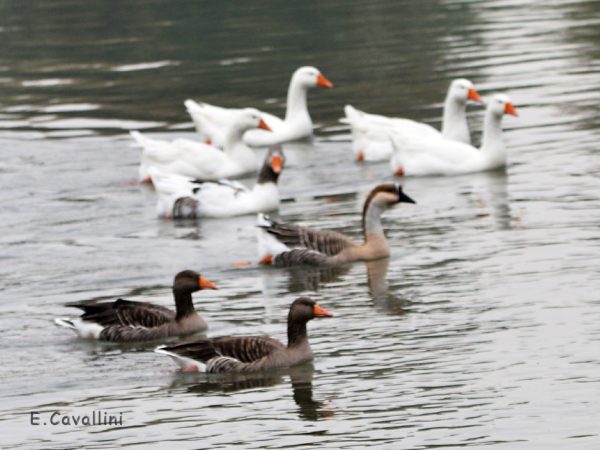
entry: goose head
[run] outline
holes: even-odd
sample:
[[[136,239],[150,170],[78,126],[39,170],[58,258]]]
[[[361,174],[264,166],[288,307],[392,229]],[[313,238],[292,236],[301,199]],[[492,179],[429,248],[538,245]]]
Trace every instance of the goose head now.
[[[331,88],[333,85],[317,68],[310,66],[305,66],[296,70],[293,75],[291,83],[297,85],[304,87],[306,89],[317,87]]]
[[[219,289],[216,285],[202,276],[198,272],[190,270],[185,270],[180,272],[175,276],[173,286],[173,291],[177,293],[190,293],[205,289]]]
[[[377,186],[370,192],[365,201],[363,215],[364,216],[371,205],[377,205],[386,209],[392,207],[401,202],[417,204],[414,200],[404,193],[401,184],[385,183]]]
[[[388,183],[377,185],[370,193],[364,203],[362,218],[362,225],[366,242],[369,234],[378,233],[382,233],[380,218],[381,214],[386,210],[402,202],[415,204],[416,202],[404,193],[400,184]]]
[[[251,108],[245,108],[239,111],[235,120],[234,125],[237,129],[241,131],[245,131],[250,129],[259,128],[268,131],[272,131],[271,129],[264,120],[261,116],[261,113],[257,109]]]
[[[285,159],[281,146],[272,146],[267,153],[262,167],[259,173],[257,183],[262,184],[271,182],[273,183],[277,183],[279,177],[284,167]]]
[[[468,99],[482,104],[482,100],[479,94],[476,90],[472,82],[466,79],[455,79],[451,84],[448,92],[448,96],[454,100],[461,103],[465,103]]]
[[[271,169],[275,174],[280,174],[284,167],[285,159],[281,146],[275,146],[270,148],[267,154],[267,159],[265,162]]]
[[[518,116],[517,110],[511,102],[510,98],[504,94],[495,94],[489,101],[487,108],[488,112],[495,117],[499,119],[505,114],[514,116]]]
[[[320,306],[313,300],[308,297],[298,297],[290,306],[288,318],[288,323],[305,323],[313,319],[318,318],[333,317],[333,314]]]

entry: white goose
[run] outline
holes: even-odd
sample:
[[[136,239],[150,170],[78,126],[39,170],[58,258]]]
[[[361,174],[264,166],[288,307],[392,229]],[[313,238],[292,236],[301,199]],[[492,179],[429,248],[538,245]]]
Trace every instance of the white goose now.
[[[478,149],[470,145],[444,138],[419,138],[393,129],[389,136],[394,148],[394,152],[390,162],[392,169],[396,175],[451,175],[492,170],[506,165],[507,154],[502,137],[502,118],[504,114],[517,116],[517,112],[507,95],[497,94],[492,97],[486,109],[481,149]]]
[[[427,124],[403,118],[392,118],[380,115],[370,114],[358,110],[350,105],[346,105],[345,110],[346,117],[340,121],[350,124],[353,137],[353,149],[357,160],[376,161],[388,159],[392,154],[392,147],[385,130],[389,128],[400,132],[418,137],[443,137],[468,144],[471,142],[466,115],[466,104],[468,99],[481,103],[481,98],[471,82],[465,79],[456,79],[451,83],[445,100],[441,132]]]
[[[302,139],[312,136],[313,130],[313,124],[307,108],[307,91],[314,87],[320,87],[331,88],[333,85],[317,68],[306,66],[296,70],[292,76],[288,90],[286,115],[284,120],[270,114],[261,112],[263,118],[268,126],[272,129],[273,133],[266,133],[260,130],[252,130],[245,133],[244,140],[250,146],[265,146]],[[198,103],[188,99],[185,103],[187,109],[193,120],[197,130],[205,140],[219,146],[224,142],[224,128],[232,121],[232,114],[239,110],[223,108],[205,103]]]
[[[223,180],[216,182],[204,182],[173,174],[166,174],[153,167],[148,170],[150,174],[158,195],[157,210],[159,217],[172,218],[228,217],[277,210],[279,205],[278,179],[284,165],[284,157],[280,148],[273,148],[268,151],[262,168],[258,176],[257,182],[253,188],[249,189],[238,182]]]
[[[149,167],[157,167],[161,172],[177,174],[202,180],[217,180],[221,178],[234,177],[255,171],[257,167],[257,161],[254,153],[242,140],[243,133],[252,128],[259,128],[269,131],[270,129],[263,120],[258,110],[251,108],[247,108],[232,113],[232,121],[227,131],[223,151],[213,146],[185,139],[178,139],[172,142],[151,139],[136,131],[131,132],[132,137],[143,147],[142,158],[139,175],[141,182],[149,176]]]

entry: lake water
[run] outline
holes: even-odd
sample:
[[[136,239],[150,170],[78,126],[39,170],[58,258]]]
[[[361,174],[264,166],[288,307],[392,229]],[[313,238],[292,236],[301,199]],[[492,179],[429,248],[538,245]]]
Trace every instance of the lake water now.
[[[600,269],[600,157],[600,1],[443,0],[414,2],[372,1],[222,3],[145,0],[103,2],[3,0],[0,4],[0,300],[0,338],[3,362],[0,368],[0,442],[4,448],[138,447],[219,448],[431,448],[480,447],[531,449],[600,447]],[[285,146],[288,165],[281,179],[282,219],[360,235],[360,209],[365,195],[375,184],[392,179],[387,162],[367,165],[354,162],[348,129],[337,123],[346,102],[371,112],[412,117],[439,126],[443,98],[451,78],[468,77],[483,95],[509,93],[521,116],[504,119],[510,163],[506,171],[455,177],[410,178],[403,181],[405,191],[418,202],[389,211],[383,220],[393,249],[391,259],[330,270],[233,269],[235,260],[256,260],[254,217],[175,223],[155,218],[155,192],[130,182],[137,175],[138,151],[130,146],[129,129],[143,129],[160,137],[194,136],[182,102],[189,97],[227,106],[254,106],[282,116],[289,76],[298,65],[317,65],[336,87],[310,92],[310,111],[319,128],[315,143]],[[254,380],[212,380],[197,374],[176,374],[172,361],[145,348],[81,342],[51,319],[73,313],[64,303],[123,297],[172,305],[170,287],[174,273],[187,268],[198,269],[222,289],[195,294],[196,304],[211,324],[210,335],[266,333],[284,339],[287,307],[296,296],[308,294],[337,316],[308,325],[315,363]],[[67,416],[101,411],[122,416],[123,427],[31,426],[30,412],[39,411],[43,420],[56,410]],[[468,116],[478,142],[483,110],[473,105]]]

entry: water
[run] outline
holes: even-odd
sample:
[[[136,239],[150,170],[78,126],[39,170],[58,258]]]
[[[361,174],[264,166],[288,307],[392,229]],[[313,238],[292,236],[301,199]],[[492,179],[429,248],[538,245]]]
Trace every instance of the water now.
[[[176,1],[77,2],[72,0],[22,2],[0,1],[0,241],[0,338],[2,345],[0,428],[3,448],[149,446],[271,448],[291,447],[364,448],[494,447],[499,448],[598,448],[599,376],[599,192],[600,1],[471,1],[278,3],[262,2],[246,6]],[[324,271],[233,269],[235,260],[256,260],[254,217],[175,224],[154,218],[154,192],[128,182],[136,177],[138,155],[125,130],[143,128],[159,137],[194,136],[181,101],[190,97],[229,106],[252,105],[281,116],[290,72],[305,63],[318,66],[336,87],[310,92],[310,111],[320,129],[315,143],[285,147],[289,165],[281,178],[282,218],[360,235],[360,204],[372,185],[391,179],[388,164],[359,165],[353,161],[348,130],[337,123],[346,102],[368,111],[409,116],[438,126],[443,97],[450,79],[460,76],[474,80],[483,96],[500,90],[510,95],[521,116],[504,120],[511,163],[505,172],[404,180],[404,190],[419,203],[390,210],[384,220],[393,251],[390,260]],[[268,334],[284,339],[286,309],[294,297],[308,293],[337,317],[311,322],[309,329],[315,363],[257,379],[219,380],[174,373],[172,362],[142,345],[128,348],[80,341],[52,324],[52,317],[68,315],[65,302],[123,297],[172,305],[169,287],[175,273],[184,268],[199,269],[222,290],[196,293],[196,303],[211,325],[210,334]],[[39,411],[45,420],[55,409],[66,415],[104,411],[123,415],[123,427],[31,426],[30,411]],[[468,116],[478,141],[483,111],[474,106]]]

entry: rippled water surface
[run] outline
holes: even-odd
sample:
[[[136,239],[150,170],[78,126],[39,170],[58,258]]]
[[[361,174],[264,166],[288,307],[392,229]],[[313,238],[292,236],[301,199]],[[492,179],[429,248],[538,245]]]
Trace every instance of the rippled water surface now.
[[[0,338],[3,363],[0,368],[0,442],[4,448],[152,446],[188,448],[377,447],[386,448],[479,447],[544,448],[599,448],[600,385],[599,206],[600,1],[447,0],[412,2],[253,2],[243,6],[213,2],[127,0],[122,2],[32,1],[0,1],[0,243]],[[126,131],[139,128],[162,137],[194,136],[181,101],[189,97],[227,106],[252,105],[282,116],[289,74],[306,63],[319,67],[336,87],[310,93],[310,111],[319,128],[314,143],[285,146],[288,165],[281,179],[282,218],[360,236],[360,209],[366,193],[379,182],[391,179],[388,163],[361,165],[353,160],[348,130],[337,123],[346,102],[368,111],[412,117],[438,126],[448,81],[459,76],[473,79],[483,96],[500,91],[510,95],[521,116],[504,119],[510,163],[506,171],[465,176],[405,179],[404,190],[418,202],[386,212],[384,222],[392,247],[391,259],[330,270],[233,269],[235,260],[256,260],[254,217],[175,223],[155,219],[155,192],[134,184],[139,156]],[[210,334],[268,334],[284,339],[287,308],[294,297],[308,293],[337,315],[331,320],[314,320],[309,326],[315,364],[257,378],[228,380],[176,373],[171,361],[143,346],[130,347],[82,342],[52,324],[52,317],[67,315],[66,302],[122,297],[171,305],[170,285],[175,272],[192,267],[220,285],[221,291],[196,293],[196,303],[211,325]],[[123,427],[31,426],[30,411],[84,414],[97,410],[123,415]],[[479,141],[482,110],[472,106],[469,119]]]

